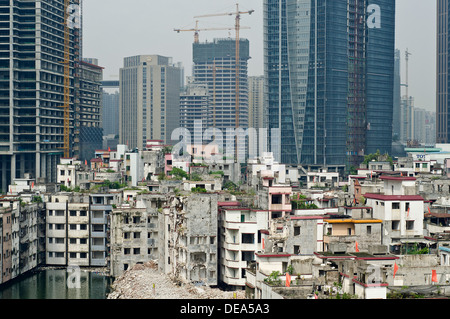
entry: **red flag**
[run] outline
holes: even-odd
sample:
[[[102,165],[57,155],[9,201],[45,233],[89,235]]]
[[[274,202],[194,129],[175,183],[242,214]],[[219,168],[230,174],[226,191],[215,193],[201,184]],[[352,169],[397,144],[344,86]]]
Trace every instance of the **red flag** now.
[[[108,152],[111,152],[111,150],[109,146],[108,148]]]
[[[395,262],[394,267],[394,271],[393,276],[395,279],[395,276],[399,268],[397,264]]]
[[[431,215],[431,211],[429,205],[428,207],[428,211]]]
[[[87,167],[87,160],[85,160],[85,164]]]
[[[436,270],[432,270],[432,282],[438,282],[437,275],[437,274]]]
[[[286,273],[286,287],[290,287],[291,279],[291,277],[289,273]]]
[[[34,182],[32,182],[31,185],[32,188],[34,188]]]
[[[358,252],[359,252],[358,242],[356,242],[355,245],[355,251]]]
[[[407,217],[409,217],[410,213],[410,207],[408,207],[407,213]]]
[[[265,249],[265,245],[264,238],[262,238],[262,249],[264,250]]]

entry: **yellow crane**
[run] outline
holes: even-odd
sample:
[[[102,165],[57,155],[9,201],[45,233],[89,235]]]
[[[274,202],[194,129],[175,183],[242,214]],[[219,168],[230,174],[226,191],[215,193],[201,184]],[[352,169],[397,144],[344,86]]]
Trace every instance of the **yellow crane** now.
[[[175,29],[173,30],[179,33],[182,32],[194,32],[194,43],[199,43],[199,32],[202,31],[211,31],[228,30],[232,30],[235,28],[199,28],[198,23],[199,22],[197,19],[196,24],[197,25],[193,28],[189,29]],[[242,29],[250,29],[247,27],[242,27]]]
[[[236,107],[235,113],[236,111],[235,117],[236,115],[235,123],[236,129],[239,128],[240,122],[239,118],[240,110],[240,49],[240,36],[241,24],[240,26],[241,15],[246,14],[251,15],[255,10],[243,11],[239,11],[239,4],[236,4],[236,12],[221,13],[204,15],[196,16],[193,18],[201,18],[223,16],[235,16],[235,21],[236,43],[236,54],[235,61],[236,77],[235,96],[236,94],[235,101]],[[235,156],[238,157],[237,149],[238,151],[237,143],[235,143],[236,149]]]

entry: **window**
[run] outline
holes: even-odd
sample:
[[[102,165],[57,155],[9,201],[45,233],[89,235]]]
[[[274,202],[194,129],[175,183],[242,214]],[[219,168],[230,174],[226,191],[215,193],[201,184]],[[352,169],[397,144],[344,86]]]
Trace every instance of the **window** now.
[[[399,230],[400,228],[400,221],[398,220],[393,220],[392,223],[392,230]]]
[[[130,236],[130,232],[125,232],[123,235],[124,239],[130,239],[131,237]]]
[[[245,244],[253,244],[255,242],[255,238],[254,234],[242,234],[242,243]]]
[[[87,216],[87,212],[85,211],[80,211],[80,216],[82,217],[86,217]]]
[[[130,253],[130,248],[124,248],[124,255],[129,255]]]
[[[56,244],[64,244],[64,238],[56,238],[55,240]]]
[[[77,216],[77,215],[76,211],[70,211],[70,216],[73,217]]]
[[[298,236],[300,235],[300,231],[301,227],[299,226],[295,226],[294,229],[294,236]]]
[[[74,238],[70,238],[70,244],[76,244],[76,239]]]
[[[392,207],[393,211],[395,209],[400,209],[400,203],[392,203]]]
[[[104,230],[104,225],[100,224],[94,224],[92,227],[93,232],[103,232]]]
[[[282,195],[272,195],[272,204],[282,204]]]
[[[367,226],[367,233],[369,236],[372,232],[372,226]]]
[[[414,221],[406,221],[406,229],[409,230],[414,230]]]
[[[133,254],[136,255],[140,254],[140,248],[134,248],[133,250]]]
[[[76,258],[77,254],[72,252],[69,254],[70,258]]]
[[[77,229],[76,224],[71,224],[69,225],[70,229],[71,230],[76,230]]]
[[[81,238],[80,240],[80,244],[87,244],[87,239],[85,238]]]
[[[136,223],[134,224],[140,223],[140,217],[139,216],[135,216],[134,218],[133,216],[133,223]]]
[[[80,258],[85,259],[87,258],[87,253],[83,252],[81,253],[80,254]]]
[[[134,232],[134,237],[135,239],[139,239],[140,238],[140,234],[142,233],[138,232]]]
[[[300,254],[300,246],[296,245],[294,245],[294,254],[298,254],[296,255]]]
[[[87,225],[85,224],[80,224],[80,230],[86,230],[87,229]]]

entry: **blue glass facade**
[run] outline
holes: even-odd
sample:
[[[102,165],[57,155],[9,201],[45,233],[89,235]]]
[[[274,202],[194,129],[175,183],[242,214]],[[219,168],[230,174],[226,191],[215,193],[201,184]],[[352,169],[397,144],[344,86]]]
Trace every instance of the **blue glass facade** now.
[[[281,136],[277,139],[268,138],[270,147],[280,161],[287,164],[320,165],[354,165],[373,149],[390,152],[392,140],[392,112],[393,94],[395,1],[390,0],[380,1],[358,0],[337,1],[325,0],[264,0],[266,101],[268,106],[267,113],[267,126],[269,130],[281,127]],[[368,14],[367,9],[370,4],[378,4],[382,13],[382,29],[369,29],[366,24]]]
[[[381,11],[381,27],[376,29],[368,29],[367,56],[367,118],[369,126],[366,139],[366,154],[376,153],[378,149],[382,154],[387,153],[391,154],[392,150],[393,114],[394,95],[393,90],[394,86],[395,54],[395,12],[396,0],[368,0],[369,4],[375,4],[379,6]]]

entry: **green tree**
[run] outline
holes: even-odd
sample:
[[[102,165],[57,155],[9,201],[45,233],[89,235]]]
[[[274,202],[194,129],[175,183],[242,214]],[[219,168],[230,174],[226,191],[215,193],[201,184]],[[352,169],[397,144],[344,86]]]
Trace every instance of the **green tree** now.
[[[188,179],[188,174],[183,170],[179,168],[175,167],[173,169],[172,167],[171,175],[172,175],[174,179],[181,180],[184,178]]]

